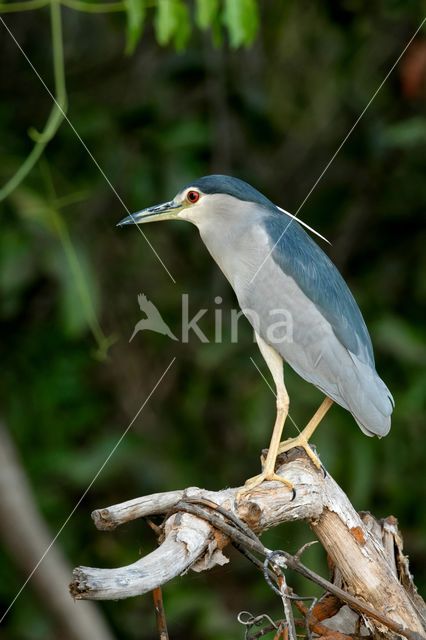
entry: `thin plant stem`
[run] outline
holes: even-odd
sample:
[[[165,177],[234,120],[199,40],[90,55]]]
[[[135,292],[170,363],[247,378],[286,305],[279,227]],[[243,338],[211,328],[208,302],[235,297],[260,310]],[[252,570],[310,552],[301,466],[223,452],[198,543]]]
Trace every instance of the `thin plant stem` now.
[[[82,12],[91,13],[106,13],[126,11],[126,2],[97,3],[89,2],[85,2],[82,0],[59,0],[59,4],[71,9]],[[0,3],[0,13],[9,13],[22,12],[39,9],[47,6],[51,4],[51,0],[25,0],[21,1],[8,3]]]
[[[62,196],[56,199],[54,204],[57,209],[61,209],[70,205],[81,202],[88,199],[89,195],[89,191],[77,191],[79,192],[74,192],[64,196]]]
[[[61,0],[61,4],[66,7],[77,11],[89,13],[101,13],[122,12],[126,11],[126,2],[121,2],[101,3],[97,4],[92,2],[85,2],[81,0]]]
[[[7,3],[0,3],[0,13],[8,13],[21,12],[38,9],[42,8],[49,5],[50,0],[25,0],[21,2]]]
[[[103,360],[106,358],[108,349],[116,340],[115,336],[106,336],[103,331],[98,320],[94,306],[78,256],[70,235],[67,223],[55,205],[57,201],[57,197],[49,167],[46,161],[41,162],[42,173],[46,183],[49,200],[49,212],[54,230],[60,241],[72,275],[76,284],[78,294],[87,323],[98,347],[96,354],[99,360]]]
[[[61,8],[58,0],[50,0],[51,29],[52,41],[52,52],[56,102],[53,106],[43,131],[40,133],[33,129],[30,130],[30,135],[35,141],[35,145],[30,153],[15,173],[3,187],[0,191],[0,202],[10,195],[22,182],[26,177],[39,159],[46,146],[56,133],[64,118],[67,107],[67,101],[65,81],[61,12]]]

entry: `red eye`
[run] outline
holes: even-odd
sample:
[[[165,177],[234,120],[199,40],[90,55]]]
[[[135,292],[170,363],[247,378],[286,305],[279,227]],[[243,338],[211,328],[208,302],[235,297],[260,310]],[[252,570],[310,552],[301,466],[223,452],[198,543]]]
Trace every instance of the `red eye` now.
[[[189,203],[194,204],[199,200],[200,196],[199,192],[194,190],[190,190],[187,194],[187,199]]]

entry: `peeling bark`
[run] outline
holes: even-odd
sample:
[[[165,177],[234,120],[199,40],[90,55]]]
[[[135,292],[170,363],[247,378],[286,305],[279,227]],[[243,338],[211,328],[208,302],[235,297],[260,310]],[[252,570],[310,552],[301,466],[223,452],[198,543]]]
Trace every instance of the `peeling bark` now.
[[[74,571],[71,593],[76,599],[119,599],[144,593],[164,584],[189,570],[202,571],[227,562],[222,550],[230,541],[209,522],[188,513],[169,513],[183,500],[203,500],[218,505],[244,522],[254,532],[258,534],[281,523],[304,519],[316,535],[327,553],[341,587],[349,594],[355,597],[380,614],[375,618],[362,616],[364,632],[392,638],[396,628],[408,630],[407,637],[425,636],[425,605],[416,590],[409,571],[407,558],[402,554],[402,541],[394,517],[379,523],[371,516],[357,513],[344,493],[330,475],[325,476],[313,466],[303,453],[296,449],[281,457],[280,462],[285,461],[277,471],[293,483],[296,492],[294,496],[286,486],[278,482],[266,482],[247,493],[238,496],[239,487],[214,492],[192,487],[185,490],[154,494],[95,511],[92,516],[97,527],[102,530],[111,530],[125,522],[156,514],[165,514],[164,539],[159,548],[131,565],[117,569],[100,569],[80,567]],[[379,621],[381,615],[395,624],[393,632]]]

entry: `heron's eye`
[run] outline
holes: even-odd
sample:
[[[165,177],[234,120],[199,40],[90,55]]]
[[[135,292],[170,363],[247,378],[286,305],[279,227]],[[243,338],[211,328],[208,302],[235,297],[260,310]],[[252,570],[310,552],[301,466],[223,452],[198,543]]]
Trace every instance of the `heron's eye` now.
[[[190,190],[187,194],[186,198],[190,204],[194,204],[198,201],[200,197],[200,193],[199,192],[194,190]]]

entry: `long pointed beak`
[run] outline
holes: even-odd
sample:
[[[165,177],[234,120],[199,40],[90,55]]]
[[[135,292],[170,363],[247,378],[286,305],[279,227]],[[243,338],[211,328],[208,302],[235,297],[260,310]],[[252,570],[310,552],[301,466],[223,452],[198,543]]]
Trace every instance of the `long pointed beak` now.
[[[140,224],[164,220],[176,219],[177,215],[182,208],[182,204],[171,201],[162,204],[153,206],[132,214],[121,220],[117,225],[119,227],[132,224]]]

